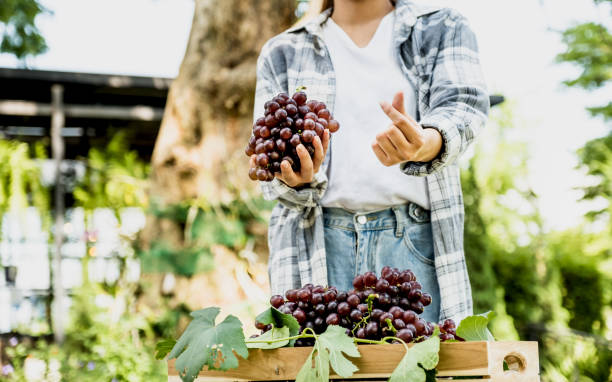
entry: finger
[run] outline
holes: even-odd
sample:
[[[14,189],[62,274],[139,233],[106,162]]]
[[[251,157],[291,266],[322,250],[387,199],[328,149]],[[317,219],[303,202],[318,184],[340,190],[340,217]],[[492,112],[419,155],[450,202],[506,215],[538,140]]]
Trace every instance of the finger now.
[[[330,139],[330,133],[328,129],[325,129],[323,135],[322,143],[323,147],[323,149],[324,155],[327,151]]]
[[[419,143],[422,139],[420,132],[421,128],[416,122],[412,122],[386,101],[382,101],[380,105],[382,109],[387,115],[391,120],[393,124],[397,126],[411,143]]]
[[[381,148],[389,159],[389,160],[393,161],[397,160],[399,156],[396,147],[392,143],[389,138],[385,133],[381,133],[377,135],[376,141]]]
[[[308,152],[304,146],[301,143],[296,149],[300,162],[301,166],[299,179],[300,178],[301,182],[311,182],[313,175],[313,163],[311,158]]]
[[[295,185],[299,183],[299,179],[296,173],[292,169],[290,164],[287,160],[283,160],[281,163],[281,176],[277,176],[288,185],[291,186]]]
[[[404,135],[398,127],[393,124],[386,132],[387,135],[395,148],[396,148],[401,160],[407,160],[411,156],[413,152],[413,148]]]
[[[406,115],[404,104],[404,96],[402,91],[396,93],[394,97],[392,102],[392,106],[401,113],[401,114]]]
[[[379,160],[383,165],[388,166],[391,164],[390,160],[382,149],[377,142],[376,142],[372,144],[372,148],[375,154]]]
[[[249,162],[250,168],[256,167],[256,160],[257,154],[254,154],[250,156],[250,158]]]
[[[320,138],[317,135],[314,139],[313,144],[314,149],[313,164],[313,173],[317,173],[322,162],[324,158],[325,154]]]

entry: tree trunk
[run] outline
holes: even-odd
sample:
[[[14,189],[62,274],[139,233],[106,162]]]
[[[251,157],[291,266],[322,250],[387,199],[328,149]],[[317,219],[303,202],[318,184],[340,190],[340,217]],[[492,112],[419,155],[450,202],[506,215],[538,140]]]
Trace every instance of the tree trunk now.
[[[236,190],[253,189],[254,184],[247,176],[248,159],[244,154],[244,148],[251,132],[256,74],[256,62],[260,49],[268,39],[286,29],[295,21],[296,0],[195,0],[195,11],[186,52],[178,74],[170,89],[163,119],[152,156],[151,200],[162,207],[176,204],[188,200],[203,199],[208,203],[227,203],[235,198]],[[208,292],[202,293],[201,287],[187,286],[184,279],[177,282],[175,289],[181,288],[180,297],[191,306],[200,307],[212,303],[223,305],[216,295],[221,288],[226,299],[245,298],[247,292],[235,290],[238,286],[229,282],[236,277],[220,274],[245,265],[230,251],[213,246],[215,264],[221,267],[209,275],[193,277]],[[146,249],[155,240],[161,240],[175,248],[185,245],[183,227],[174,221],[149,216],[141,237],[141,245]],[[195,293],[191,297],[182,292],[191,290]],[[155,277],[155,283],[161,282],[161,277]]]

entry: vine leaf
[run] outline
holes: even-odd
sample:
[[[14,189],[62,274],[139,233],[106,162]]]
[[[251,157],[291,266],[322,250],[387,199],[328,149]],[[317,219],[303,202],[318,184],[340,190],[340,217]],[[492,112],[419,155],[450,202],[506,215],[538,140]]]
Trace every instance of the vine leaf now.
[[[168,339],[160,341],[156,344],[155,353],[155,357],[157,360],[161,360],[165,358],[172,349],[176,343],[176,340],[172,339]]]
[[[437,326],[430,338],[421,343],[417,343],[410,347],[390,377],[389,382],[403,382],[407,381],[416,382],[426,382],[427,375],[425,371],[434,369],[438,363],[439,359],[440,340],[439,336],[439,329]]]
[[[288,327],[284,326],[279,328],[274,327],[260,336],[255,338],[258,342],[249,342],[249,340],[246,340],[246,344],[247,348],[272,349],[278,348],[286,346],[289,342],[289,340],[278,341],[267,343],[258,341],[274,341],[278,339],[289,337],[290,332]]]
[[[342,377],[347,378],[353,375],[358,369],[343,353],[351,357],[360,357],[357,347],[351,338],[346,335],[345,331],[342,327],[335,325],[330,325],[324,333],[317,337],[312,351],[296,378],[296,382],[324,381],[327,382],[329,378],[330,363],[336,374]]]
[[[271,307],[260,314],[256,317],[256,322],[262,323],[266,325],[271,324],[276,328],[287,327],[289,330],[289,336],[296,336],[299,332],[300,326],[296,319],[291,315],[282,313],[277,308]],[[289,346],[293,346],[295,342],[295,339],[289,341]]]
[[[170,359],[177,358],[175,366],[182,380],[190,382],[194,380],[204,365],[213,370],[226,370],[238,367],[238,359],[234,352],[244,358],[248,358],[248,350],[246,346],[241,322],[235,316],[229,315],[219,324],[215,326],[215,320],[219,313],[220,309],[216,307],[212,307],[192,312],[193,319],[169,354]]]
[[[467,341],[495,341],[495,339],[487,327],[489,320],[494,317],[494,312],[490,311],[485,313],[467,317],[461,321],[456,330],[457,335],[463,338]]]

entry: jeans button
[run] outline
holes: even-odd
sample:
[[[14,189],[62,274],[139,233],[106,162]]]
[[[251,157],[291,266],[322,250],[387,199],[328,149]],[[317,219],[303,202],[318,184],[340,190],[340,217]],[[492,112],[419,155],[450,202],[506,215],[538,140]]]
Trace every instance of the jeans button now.
[[[357,217],[357,222],[360,224],[365,224],[367,222],[367,218],[365,216],[361,215]]]
[[[416,207],[414,212],[417,217],[420,217],[421,216],[421,212],[422,212],[420,207]]]

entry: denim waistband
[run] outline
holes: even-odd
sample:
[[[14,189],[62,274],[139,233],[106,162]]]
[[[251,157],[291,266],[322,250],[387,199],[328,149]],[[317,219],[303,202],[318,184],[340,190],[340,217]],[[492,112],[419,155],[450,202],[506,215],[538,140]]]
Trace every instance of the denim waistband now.
[[[383,210],[366,213],[356,213],[340,208],[323,207],[323,214],[324,223],[326,227],[337,228],[355,231],[373,230],[396,229],[396,233],[399,237],[403,231],[405,225],[425,223],[430,221],[430,211],[425,209],[414,203],[409,203],[404,205],[394,206]]]

